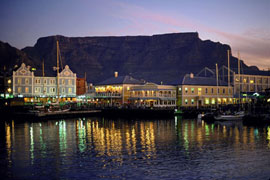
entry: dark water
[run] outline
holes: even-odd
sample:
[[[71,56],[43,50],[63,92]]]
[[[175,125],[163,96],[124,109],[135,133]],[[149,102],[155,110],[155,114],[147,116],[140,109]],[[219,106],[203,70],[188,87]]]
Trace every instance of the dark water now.
[[[209,124],[195,120],[183,120],[179,118],[163,120],[139,120],[92,118],[83,118],[37,122],[7,122],[2,125],[0,131],[0,172],[1,178],[14,179],[136,179],[241,179],[261,179],[268,180],[270,176],[270,127],[246,127],[239,123]]]

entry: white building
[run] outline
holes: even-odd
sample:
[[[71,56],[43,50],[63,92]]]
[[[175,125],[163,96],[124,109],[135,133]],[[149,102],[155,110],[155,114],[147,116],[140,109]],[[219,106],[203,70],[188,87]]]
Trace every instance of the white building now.
[[[14,97],[57,97],[58,94],[57,89],[58,91],[57,84],[57,77],[48,77],[36,76],[33,74],[35,73],[30,71],[30,67],[28,67],[23,63],[22,63],[20,68],[15,71],[13,71],[13,93]],[[76,95],[76,74],[71,71],[68,65],[66,65],[64,69],[59,74],[59,96],[62,97],[75,97]]]

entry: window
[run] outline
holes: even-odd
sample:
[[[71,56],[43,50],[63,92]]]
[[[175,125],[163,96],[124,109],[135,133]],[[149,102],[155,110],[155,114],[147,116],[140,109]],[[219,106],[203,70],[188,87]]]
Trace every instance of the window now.
[[[212,95],[214,93],[214,89],[212,87],[211,91]]]
[[[182,88],[180,86],[178,90],[180,91],[178,92],[182,92]]]
[[[55,80],[51,79],[50,82],[50,84],[55,84]]]
[[[52,93],[56,92],[55,91],[55,88],[51,88],[50,91]]]
[[[29,88],[27,87],[25,87],[25,93],[29,93]]]
[[[29,79],[27,77],[25,80],[25,84],[29,84]]]
[[[185,88],[185,93],[188,93],[188,88]]]
[[[39,88],[41,87],[36,87],[35,89],[35,93],[39,93],[41,89]]]
[[[36,79],[35,83],[36,81],[36,84],[40,84],[40,79]]]
[[[72,85],[72,80],[68,80],[68,85]]]
[[[199,88],[198,89],[198,95],[201,96],[201,90],[203,89]]]
[[[65,80],[62,80],[62,84],[65,85]]]
[[[62,88],[62,93],[65,93],[65,88]]]
[[[205,92],[207,95],[208,91],[208,88],[205,88]]]
[[[194,104],[194,99],[191,99],[191,104]]]
[[[43,92],[46,93],[47,91],[47,87],[44,87],[44,88]]]
[[[17,84],[21,84],[21,78],[18,78],[17,80]]]
[[[212,98],[211,104],[215,104],[215,100],[216,99]]]
[[[18,87],[18,93],[21,93],[21,87]]]
[[[185,99],[185,104],[188,104],[188,99]]]
[[[208,105],[209,103],[209,98],[205,98],[205,104]]]
[[[254,82],[254,80],[250,80],[250,83],[253,84]]]
[[[220,93],[219,88],[218,89],[218,93]]]
[[[44,84],[47,84],[47,80],[45,78],[44,80]]]
[[[69,88],[68,91],[70,93],[72,93],[72,88]]]
[[[191,92],[194,93],[194,88],[191,88]]]
[[[225,94],[225,88],[223,88],[223,94]]]

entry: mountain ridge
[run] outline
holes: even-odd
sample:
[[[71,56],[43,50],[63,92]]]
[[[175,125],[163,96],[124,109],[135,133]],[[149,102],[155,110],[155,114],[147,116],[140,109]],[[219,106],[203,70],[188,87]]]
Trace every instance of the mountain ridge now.
[[[217,62],[220,68],[223,65],[227,66],[227,49],[231,50],[230,46],[219,42],[213,42],[210,40],[200,40],[198,32],[188,32],[186,33],[177,33],[161,34],[149,36],[109,36],[79,37],[67,37],[59,35],[43,37],[39,38],[33,47],[26,47],[21,50],[26,56],[25,57],[30,60],[30,65],[34,66],[38,69],[41,69],[43,58],[45,63],[45,70],[47,75],[53,75],[52,67],[56,65],[56,42],[58,39],[60,48],[62,63],[70,66],[71,70],[76,73],[78,77],[83,77],[86,71],[88,82],[96,83],[113,76],[114,71],[118,71],[120,75],[130,75],[136,78],[158,83],[162,81],[165,83],[175,79],[187,73],[195,73],[206,67],[214,69]],[[244,70],[251,70],[258,71],[258,67],[248,66],[241,60],[241,65]],[[231,68],[237,68],[237,59],[230,54],[231,64]]]

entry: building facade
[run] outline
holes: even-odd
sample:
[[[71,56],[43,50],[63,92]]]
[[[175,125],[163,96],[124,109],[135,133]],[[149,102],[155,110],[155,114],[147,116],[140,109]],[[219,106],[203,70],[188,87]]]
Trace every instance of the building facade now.
[[[13,71],[13,77],[12,75],[13,83],[13,93],[14,97],[55,97],[59,96],[64,98],[67,97],[75,97],[76,95],[76,74],[71,71],[68,65],[66,65],[64,69],[59,74],[59,82],[57,82],[58,78],[56,77],[50,77],[36,76],[35,77],[34,72],[30,71],[30,68],[28,67],[23,63],[22,64],[16,71]]]
[[[77,78],[76,81],[76,95],[84,95],[86,93],[87,87],[87,83],[85,78]]]
[[[270,76],[262,75],[257,75],[239,74],[234,74],[233,83],[234,89],[234,93],[237,98],[238,93],[239,94],[242,94],[248,92],[258,93],[265,92],[266,89],[270,88]]]
[[[178,106],[187,107],[195,107],[200,108],[198,107],[215,106],[219,105],[232,104],[233,102],[233,88],[231,85],[230,87],[224,82],[219,80],[217,84],[217,79],[210,77],[197,77],[192,74],[186,74],[182,80],[182,82],[177,85],[177,104]]]
[[[131,87],[130,92],[129,103],[137,107],[175,107],[176,105],[176,88],[175,86],[167,85],[158,85],[154,83],[147,83],[143,85],[135,86]]]
[[[131,87],[141,85],[145,83],[141,81],[133,78],[134,77],[128,76],[118,76],[118,74],[115,75],[115,76],[99,83],[95,85],[95,98],[98,104],[113,106],[117,106],[121,105],[128,104],[129,94]]]

